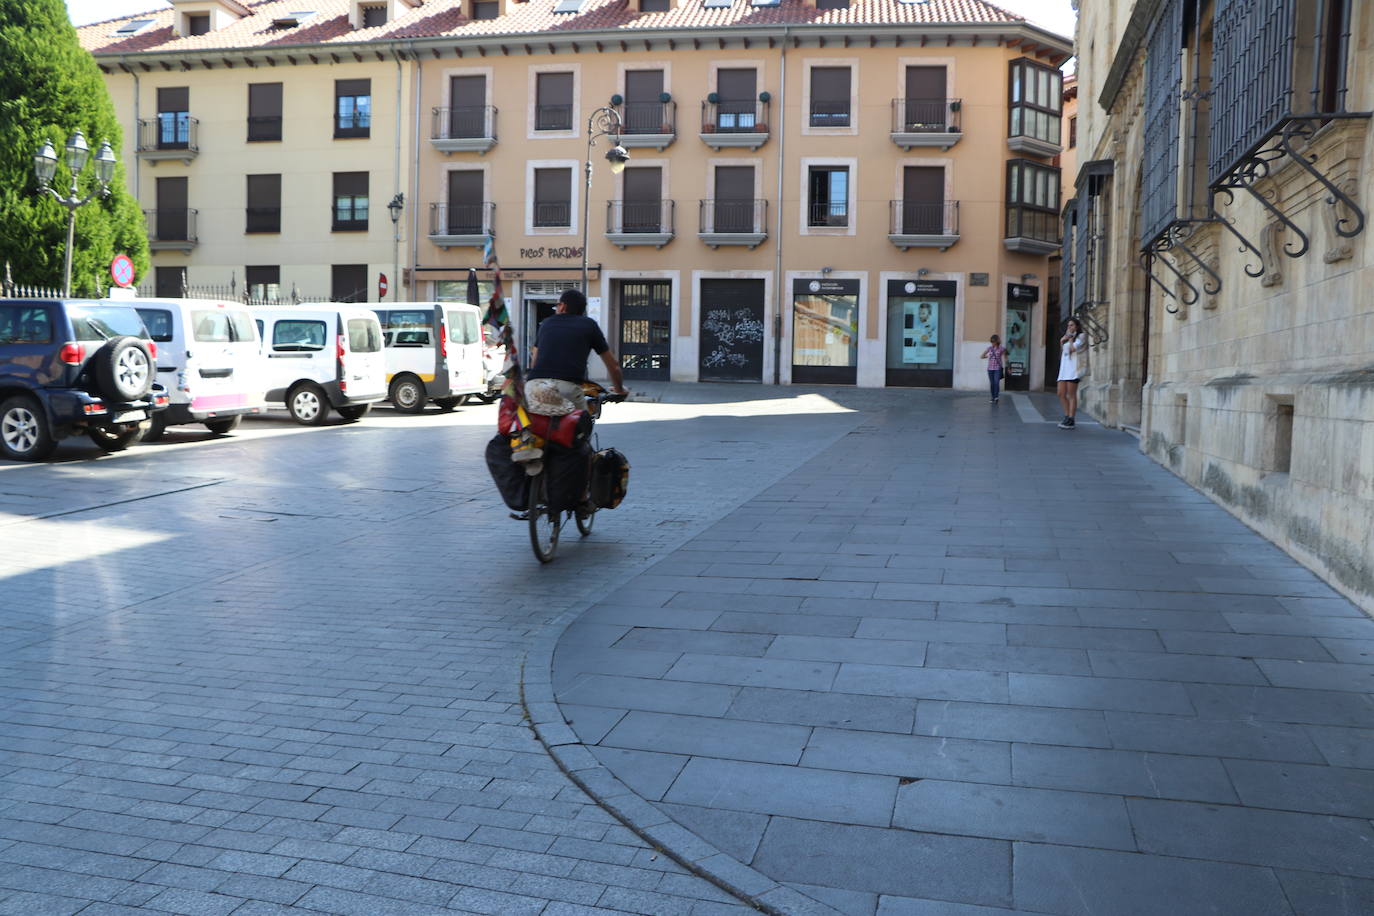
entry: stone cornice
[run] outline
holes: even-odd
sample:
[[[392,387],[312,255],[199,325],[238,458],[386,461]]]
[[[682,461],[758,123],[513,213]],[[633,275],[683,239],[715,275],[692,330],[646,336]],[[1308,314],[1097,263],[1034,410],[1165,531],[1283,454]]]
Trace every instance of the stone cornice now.
[[[1118,95],[1148,33],[1149,28],[1166,0],[1137,0],[1113,59],[1113,62],[1097,101],[1104,111],[1110,111],[1115,104]]]

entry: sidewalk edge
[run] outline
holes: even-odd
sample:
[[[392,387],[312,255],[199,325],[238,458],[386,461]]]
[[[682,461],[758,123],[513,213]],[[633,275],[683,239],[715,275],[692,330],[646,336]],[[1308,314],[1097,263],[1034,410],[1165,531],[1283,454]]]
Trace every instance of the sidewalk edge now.
[[[605,810],[648,844],[690,872],[706,880],[751,907],[770,916],[843,916],[838,911],[747,866],[677,823],[631,789],[593,756],[563,719],[552,688],[552,657],[564,630],[592,605],[588,602],[565,613],[548,625],[528,651],[520,673],[520,697],[525,716],[537,739],[564,774]]]

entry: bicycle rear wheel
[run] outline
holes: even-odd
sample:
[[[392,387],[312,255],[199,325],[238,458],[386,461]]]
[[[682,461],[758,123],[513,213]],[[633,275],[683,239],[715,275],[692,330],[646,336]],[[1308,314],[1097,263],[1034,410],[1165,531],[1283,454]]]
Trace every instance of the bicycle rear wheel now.
[[[531,544],[535,555],[541,563],[548,563],[554,559],[558,542],[561,514],[550,509],[548,502],[546,473],[542,471],[531,479],[530,488],[528,518]]]
[[[593,507],[584,512],[582,509],[575,510],[574,517],[579,534],[583,537],[587,536],[592,532],[596,511]]]

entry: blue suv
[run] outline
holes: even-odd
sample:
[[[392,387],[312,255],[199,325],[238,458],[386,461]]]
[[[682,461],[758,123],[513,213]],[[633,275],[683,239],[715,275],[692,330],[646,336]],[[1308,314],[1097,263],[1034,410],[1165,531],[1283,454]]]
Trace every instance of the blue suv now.
[[[164,409],[169,401],[165,388],[155,383],[156,347],[133,305],[79,300],[40,300],[0,299],[0,457],[18,460],[41,460],[52,453],[59,439],[82,433],[107,452],[125,449],[136,440],[155,410]]]

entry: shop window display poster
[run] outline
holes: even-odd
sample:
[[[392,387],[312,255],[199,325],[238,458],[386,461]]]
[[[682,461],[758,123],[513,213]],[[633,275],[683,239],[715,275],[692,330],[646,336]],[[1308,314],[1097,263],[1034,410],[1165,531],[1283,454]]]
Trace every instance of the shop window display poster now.
[[[926,301],[908,301],[903,304],[904,311],[903,322],[903,364],[933,364],[938,362],[938,333],[939,311],[935,303]]]

